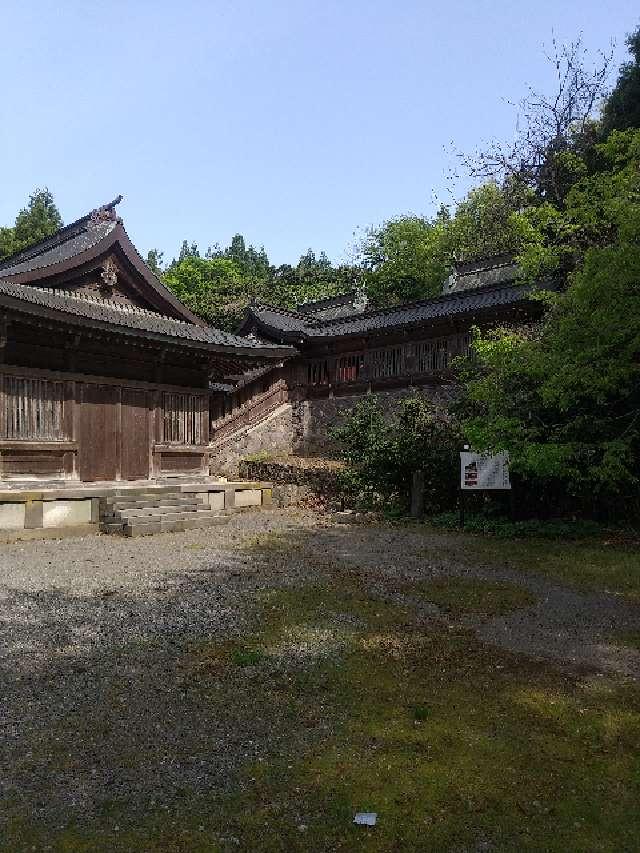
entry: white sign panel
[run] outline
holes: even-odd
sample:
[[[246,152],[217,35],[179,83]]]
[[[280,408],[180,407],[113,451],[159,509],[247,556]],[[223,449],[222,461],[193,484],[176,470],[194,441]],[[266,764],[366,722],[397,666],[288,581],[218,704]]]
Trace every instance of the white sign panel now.
[[[461,490],[511,490],[508,465],[509,460],[507,452],[491,455],[468,452],[460,452],[461,466]]]

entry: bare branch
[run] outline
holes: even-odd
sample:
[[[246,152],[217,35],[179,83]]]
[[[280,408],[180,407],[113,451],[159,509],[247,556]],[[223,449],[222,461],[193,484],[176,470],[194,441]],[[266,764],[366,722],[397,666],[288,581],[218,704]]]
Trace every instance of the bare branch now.
[[[597,63],[592,69],[586,66],[587,53],[580,38],[567,45],[560,45],[553,36],[551,52],[544,54],[554,70],[557,88],[551,97],[528,86],[528,95],[519,103],[515,139],[511,142],[491,141],[486,149],[469,154],[458,152],[458,158],[463,167],[472,177],[502,181],[511,176],[517,177],[535,189],[540,195],[556,202],[561,201],[562,188],[555,162],[557,155],[569,150],[583,137],[594,120],[595,111],[604,92],[613,57],[613,48],[606,54],[599,51]]]

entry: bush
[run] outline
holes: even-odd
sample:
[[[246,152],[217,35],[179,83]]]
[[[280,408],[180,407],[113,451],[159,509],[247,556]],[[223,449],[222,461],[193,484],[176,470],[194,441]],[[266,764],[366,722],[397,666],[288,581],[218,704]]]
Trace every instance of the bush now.
[[[395,417],[387,420],[376,398],[368,397],[359,402],[344,425],[332,431],[332,437],[339,443],[346,466],[340,477],[340,484],[344,494],[360,506],[373,507],[383,502],[392,504],[403,511],[409,507],[412,476],[415,471],[422,470],[425,474],[425,508],[431,512],[452,508],[456,503],[458,479],[458,452],[461,441],[457,424],[448,414],[422,395],[417,394],[402,401]]]
[[[602,533],[602,528],[594,522],[584,521],[550,520],[546,521],[535,519],[515,521],[502,517],[494,517],[484,514],[470,514],[466,513],[464,521],[464,531],[473,533],[488,534],[507,539],[516,538],[536,537],[550,539],[580,539],[585,537],[598,535]],[[460,516],[458,512],[444,512],[430,517],[429,522],[439,527],[454,530],[459,529]]]

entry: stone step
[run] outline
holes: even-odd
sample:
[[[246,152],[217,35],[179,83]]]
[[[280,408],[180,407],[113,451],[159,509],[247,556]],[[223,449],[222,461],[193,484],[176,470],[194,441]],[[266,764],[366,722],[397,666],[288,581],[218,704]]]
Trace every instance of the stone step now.
[[[124,498],[149,497],[165,495],[179,495],[182,493],[180,488],[176,488],[176,484],[172,485],[166,485],[156,486],[142,485],[138,487],[116,488],[108,495],[107,500],[113,499]]]
[[[208,527],[229,522],[228,517],[220,515],[212,515],[204,518],[198,517],[187,518],[182,520],[159,520],[127,523],[121,528],[121,532],[128,537],[134,537],[154,534],[164,532],[181,532],[191,529]]]
[[[144,498],[127,499],[121,498],[108,499],[103,503],[107,507],[133,507],[131,508],[150,506],[160,504],[166,505],[184,502],[194,502],[196,499],[194,495],[187,494],[176,496],[171,495],[163,496],[151,496]]]
[[[135,507],[118,507],[110,508],[102,514],[102,518],[105,519],[112,517],[131,517],[170,512],[194,512],[204,509],[208,510],[209,506],[199,502],[190,501],[172,504],[157,504],[139,508]]]
[[[124,522],[107,522],[101,521],[99,526],[100,532],[108,534],[118,533],[122,534],[124,529]]]
[[[218,512],[209,509],[205,507],[193,508],[183,510],[179,510],[175,507],[171,507],[145,511],[122,512],[105,515],[102,519],[104,523],[131,523],[138,522],[143,523],[147,521],[164,520],[180,520],[197,517],[200,518],[212,516]]]
[[[105,507],[118,506],[133,506],[137,505],[144,506],[162,503],[164,504],[183,501],[193,501],[195,498],[193,494],[171,493],[153,495],[152,494],[132,496],[115,496],[106,498],[103,503]]]

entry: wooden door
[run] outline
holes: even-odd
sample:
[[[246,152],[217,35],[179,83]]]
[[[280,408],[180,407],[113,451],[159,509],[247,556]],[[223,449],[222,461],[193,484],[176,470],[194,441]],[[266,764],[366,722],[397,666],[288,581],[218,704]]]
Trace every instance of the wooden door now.
[[[86,383],[79,386],[80,396],[78,427],[78,464],[80,479],[84,481],[115,480],[118,469],[118,405],[119,389],[115,386]]]
[[[149,418],[147,406],[147,391],[123,387],[121,401],[121,478],[125,480],[144,479],[149,478]]]

